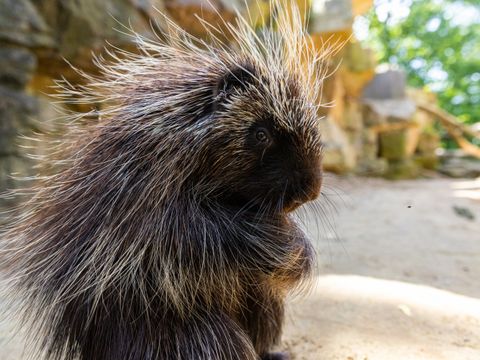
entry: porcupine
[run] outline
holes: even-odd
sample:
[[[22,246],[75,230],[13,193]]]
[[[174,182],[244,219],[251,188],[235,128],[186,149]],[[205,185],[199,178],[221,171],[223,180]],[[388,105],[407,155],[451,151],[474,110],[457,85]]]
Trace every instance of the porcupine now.
[[[292,210],[320,195],[321,179],[321,145],[316,104],[321,86],[320,55],[314,51],[297,8],[275,14],[276,30],[254,31],[241,16],[235,25],[225,25],[233,40],[229,47],[216,38],[212,29],[210,43],[193,38],[170,22],[165,43],[137,37],[140,53],[110,52],[113,61],[98,60],[102,76],[86,76],[90,83],[78,89],[64,82],[66,101],[103,104],[102,110],[91,111],[99,119],[75,130],[62,144],[66,154],[59,162],[59,173],[40,179],[24,212],[3,236],[2,265],[11,289],[21,300],[18,308],[38,349],[34,356],[50,360],[142,360],[177,359],[222,360],[285,359],[288,354],[271,352],[281,337],[285,296],[311,276],[314,260],[314,249],[292,216]]]

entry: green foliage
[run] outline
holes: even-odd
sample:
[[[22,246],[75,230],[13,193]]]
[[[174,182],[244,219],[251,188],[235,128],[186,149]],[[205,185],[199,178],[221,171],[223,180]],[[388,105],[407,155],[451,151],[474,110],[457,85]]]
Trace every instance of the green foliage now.
[[[381,61],[399,65],[406,70],[409,84],[416,87],[426,87],[437,94],[440,106],[466,123],[473,123],[480,120],[480,8],[478,0],[378,0],[375,7],[366,17],[369,29],[367,41],[377,52]],[[403,16],[398,16],[398,7],[391,6],[399,3],[404,10],[409,8],[409,12]]]

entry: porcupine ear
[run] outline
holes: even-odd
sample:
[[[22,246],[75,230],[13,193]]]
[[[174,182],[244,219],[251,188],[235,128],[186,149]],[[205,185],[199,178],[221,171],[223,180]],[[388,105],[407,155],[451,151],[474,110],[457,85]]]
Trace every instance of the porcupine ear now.
[[[219,79],[214,90],[214,110],[221,106],[223,102],[229,98],[235,91],[240,92],[247,89],[248,86],[254,83],[255,79],[254,69],[252,67],[242,66],[237,67],[229,70]]]

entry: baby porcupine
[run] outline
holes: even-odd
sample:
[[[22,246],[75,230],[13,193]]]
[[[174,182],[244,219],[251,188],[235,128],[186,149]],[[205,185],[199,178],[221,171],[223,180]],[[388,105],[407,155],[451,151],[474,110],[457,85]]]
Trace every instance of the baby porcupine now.
[[[241,16],[236,26],[227,25],[234,44],[227,47],[211,33],[211,44],[194,39],[170,23],[165,44],[138,37],[140,54],[112,54],[114,62],[99,61],[103,76],[92,78],[85,87],[66,89],[66,101],[103,104],[102,110],[91,112],[99,119],[74,129],[61,146],[68,152],[59,162],[59,173],[39,180],[24,211],[4,235],[1,264],[11,289],[20,300],[18,307],[37,350],[33,357],[51,360],[225,360],[284,359],[285,354],[270,352],[280,339],[285,295],[310,276],[315,255],[309,242],[290,214],[293,209],[318,196],[321,183],[321,147],[316,104],[321,83],[320,59],[304,29],[298,10],[294,8],[275,14],[276,30],[254,31]],[[277,0],[274,6],[286,6]]]

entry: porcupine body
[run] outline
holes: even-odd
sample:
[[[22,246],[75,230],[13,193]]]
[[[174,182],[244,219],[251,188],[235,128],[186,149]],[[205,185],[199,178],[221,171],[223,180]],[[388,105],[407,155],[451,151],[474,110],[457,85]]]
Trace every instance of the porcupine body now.
[[[269,353],[280,339],[285,295],[310,275],[314,256],[311,245],[290,214],[293,209],[318,196],[321,183],[321,145],[315,104],[321,79],[318,73],[318,58],[302,28],[299,12],[294,9],[276,15],[277,30],[256,34],[243,19],[230,28],[235,45],[228,48],[216,41],[206,47],[171,25],[165,45],[138,37],[141,55],[123,53],[111,63],[101,62],[102,79],[90,78],[89,86],[66,91],[77,102],[105,103],[98,120],[76,130],[61,145],[69,148],[57,174],[41,179],[23,213],[4,236],[1,263],[11,288],[20,299],[19,310],[29,327],[32,341],[39,347],[34,357],[52,360],[186,360],[281,359],[283,355]]]

